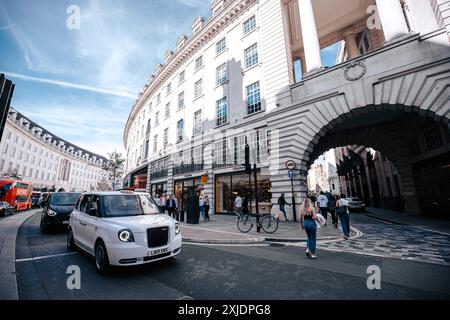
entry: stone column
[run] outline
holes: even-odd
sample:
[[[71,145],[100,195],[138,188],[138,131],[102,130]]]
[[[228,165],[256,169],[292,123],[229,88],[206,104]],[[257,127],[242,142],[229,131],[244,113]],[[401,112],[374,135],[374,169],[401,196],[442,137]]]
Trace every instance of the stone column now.
[[[376,3],[378,11],[386,41],[390,41],[395,38],[409,33],[409,31],[401,5],[399,0],[376,0]]]
[[[306,64],[306,69],[307,73],[313,72],[322,69],[322,64],[320,52],[320,47],[316,24],[311,0],[298,0],[301,23],[303,44],[305,54]]]
[[[348,59],[352,59],[358,57],[360,54],[360,52],[356,42],[356,34],[357,33],[352,30],[348,30],[343,33],[343,37],[345,41],[346,45],[347,55],[348,53]]]

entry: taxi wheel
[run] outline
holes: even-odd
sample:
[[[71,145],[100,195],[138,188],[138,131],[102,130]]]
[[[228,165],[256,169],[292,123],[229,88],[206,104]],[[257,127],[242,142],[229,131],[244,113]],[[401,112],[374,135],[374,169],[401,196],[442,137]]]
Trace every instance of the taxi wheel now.
[[[101,274],[105,274],[109,270],[110,266],[108,257],[105,245],[104,245],[103,241],[99,240],[96,244],[95,247],[95,263],[97,272]]]

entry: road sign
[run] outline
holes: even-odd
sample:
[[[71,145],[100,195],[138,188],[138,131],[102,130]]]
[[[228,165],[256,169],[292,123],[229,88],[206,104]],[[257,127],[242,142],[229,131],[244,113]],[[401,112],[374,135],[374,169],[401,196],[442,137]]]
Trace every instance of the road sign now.
[[[201,182],[202,184],[206,184],[208,180],[208,176],[206,175],[202,175],[201,178]]]
[[[292,170],[296,168],[296,163],[292,160],[288,160],[285,164],[285,165],[287,169]]]
[[[292,179],[294,176],[294,172],[291,170],[289,170],[288,173],[289,178]]]

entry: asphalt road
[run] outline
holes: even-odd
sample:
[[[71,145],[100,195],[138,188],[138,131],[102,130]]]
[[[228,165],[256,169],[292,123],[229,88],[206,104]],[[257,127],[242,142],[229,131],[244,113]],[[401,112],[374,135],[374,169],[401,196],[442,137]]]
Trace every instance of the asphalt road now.
[[[319,257],[316,261],[307,259],[303,248],[296,246],[210,246],[190,244],[183,244],[182,251],[176,259],[152,263],[144,266],[115,269],[108,275],[102,277],[96,273],[93,259],[79,252],[69,252],[65,246],[66,232],[56,232],[51,234],[41,235],[39,228],[39,215],[35,215],[26,221],[19,230],[16,251],[16,272],[20,299],[196,299],[219,299],[230,300],[265,299],[269,300],[286,299],[450,299],[450,268],[445,266],[340,252],[318,250]],[[369,290],[366,285],[367,277],[367,266],[376,265],[381,268],[381,290]],[[68,277],[67,268],[72,265],[80,266],[81,272],[81,289],[68,290],[66,283]]]

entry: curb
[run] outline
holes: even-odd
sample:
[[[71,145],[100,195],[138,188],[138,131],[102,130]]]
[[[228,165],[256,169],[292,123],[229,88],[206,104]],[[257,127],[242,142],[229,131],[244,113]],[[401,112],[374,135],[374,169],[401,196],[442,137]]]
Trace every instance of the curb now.
[[[38,213],[39,212],[34,210],[21,213],[17,213],[14,215],[0,221],[0,242],[2,245],[0,248],[0,300],[17,300],[19,299],[16,275],[15,262],[16,241],[18,230],[26,220]]]
[[[188,243],[198,243],[219,244],[250,244],[263,243],[265,240],[265,238],[260,238],[238,239],[199,239],[186,237],[182,237],[182,241]]]

